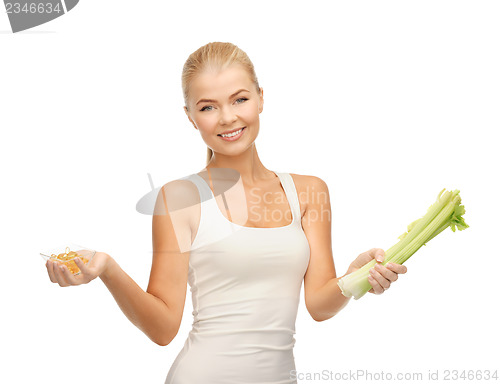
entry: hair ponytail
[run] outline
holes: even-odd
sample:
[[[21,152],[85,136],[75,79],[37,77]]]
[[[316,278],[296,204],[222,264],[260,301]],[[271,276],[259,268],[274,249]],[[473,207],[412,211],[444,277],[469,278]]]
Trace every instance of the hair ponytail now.
[[[213,152],[211,148],[207,147],[207,154],[206,165],[208,165],[211,160],[212,156],[213,156]]]

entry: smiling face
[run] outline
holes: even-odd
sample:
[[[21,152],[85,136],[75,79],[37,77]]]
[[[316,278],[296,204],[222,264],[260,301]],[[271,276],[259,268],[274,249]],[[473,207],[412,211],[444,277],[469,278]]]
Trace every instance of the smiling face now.
[[[184,108],[189,119],[197,130],[198,129],[204,141],[214,152],[231,156],[237,155],[248,149],[254,143],[259,131],[259,115],[263,109],[263,91],[261,87],[258,93],[254,83],[245,69],[237,63],[219,72],[207,71],[198,74],[190,83],[189,90],[188,109]],[[232,138],[224,139],[220,134],[229,131],[240,129],[244,128],[240,133]]]

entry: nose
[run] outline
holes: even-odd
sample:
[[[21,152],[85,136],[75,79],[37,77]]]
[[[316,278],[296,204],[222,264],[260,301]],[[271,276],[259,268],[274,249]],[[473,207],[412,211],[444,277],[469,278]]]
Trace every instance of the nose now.
[[[219,120],[220,125],[230,125],[236,121],[237,117],[232,107],[230,106],[225,106],[221,108],[220,121]]]

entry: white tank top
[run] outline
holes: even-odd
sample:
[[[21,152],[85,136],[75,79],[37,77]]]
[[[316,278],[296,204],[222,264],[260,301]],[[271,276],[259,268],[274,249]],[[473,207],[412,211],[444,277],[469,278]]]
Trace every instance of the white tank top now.
[[[201,205],[200,223],[189,257],[188,281],[192,295],[193,311],[193,324],[183,348],[177,356],[168,373],[165,384],[234,384],[245,383],[288,384],[297,383],[290,371],[295,370],[293,350],[295,342],[295,324],[302,283],[310,258],[309,244],[302,228],[299,200],[291,174],[274,172],[279,177],[292,213],[293,219],[290,225],[273,228],[258,228],[241,226],[230,221],[221,213],[210,187],[200,175],[193,174],[183,178],[193,182],[199,190]]]

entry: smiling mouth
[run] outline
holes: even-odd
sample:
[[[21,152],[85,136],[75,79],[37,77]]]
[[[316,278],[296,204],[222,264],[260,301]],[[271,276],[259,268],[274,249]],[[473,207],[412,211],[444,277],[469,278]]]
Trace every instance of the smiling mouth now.
[[[243,127],[239,129],[229,134],[227,134],[231,136],[227,136],[226,134],[219,134],[217,136],[225,138],[230,138],[236,136],[237,136],[247,127]]]

